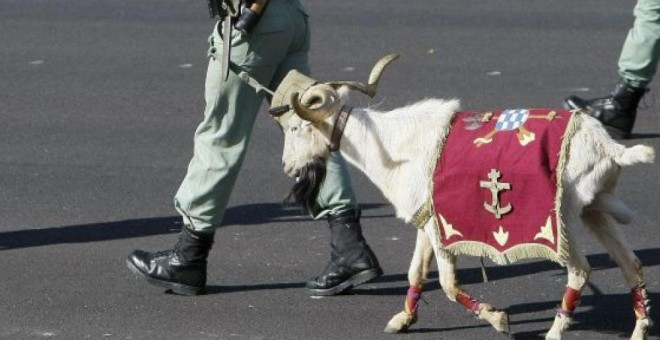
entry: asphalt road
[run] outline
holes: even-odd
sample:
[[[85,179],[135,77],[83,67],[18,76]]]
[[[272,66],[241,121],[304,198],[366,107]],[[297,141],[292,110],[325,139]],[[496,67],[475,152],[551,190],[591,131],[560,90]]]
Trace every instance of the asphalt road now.
[[[406,273],[414,243],[415,230],[394,218],[392,209],[364,177],[354,172],[354,185],[364,208],[363,228],[387,275],[344,296],[310,299],[303,281],[319,273],[329,257],[328,235],[325,222],[314,222],[280,203],[292,182],[283,176],[280,164],[282,139],[273,122],[265,114],[257,120],[250,148],[223,227],[218,231],[209,266],[210,294],[193,298],[171,295],[134,279],[123,263],[127,253],[137,248],[156,250],[171,247],[180,224],[170,204],[192,153],[192,134],[202,115],[207,36],[212,28],[203,0],[1,0],[0,5],[0,338],[117,339],[460,339],[505,338],[445,298],[437,282],[435,268],[420,310],[420,320],[406,335],[385,335],[382,331],[390,317],[401,310],[407,286]],[[318,79],[366,80],[371,64],[384,53],[397,52],[403,56],[386,72],[374,103],[356,96],[356,104],[393,108],[427,97],[459,97],[467,110],[527,107],[559,107],[565,95],[599,96],[609,92],[617,80],[616,59],[632,19],[633,2],[604,0],[376,1],[305,1],[313,24],[312,70]],[[491,282],[481,283],[477,259],[461,258],[459,277],[474,295],[510,312],[513,339],[539,338],[549,328],[565,285],[565,271],[550,262],[528,261],[505,267],[488,266]],[[630,336],[634,322],[629,290],[614,263],[589,234],[579,231],[578,238],[595,271],[566,339],[606,339]],[[651,298],[660,302],[660,263],[659,202],[660,163],[625,169],[618,190],[635,212],[635,224],[622,229],[645,266]],[[660,149],[660,120],[654,87],[639,114],[635,138],[624,144],[644,143]]]

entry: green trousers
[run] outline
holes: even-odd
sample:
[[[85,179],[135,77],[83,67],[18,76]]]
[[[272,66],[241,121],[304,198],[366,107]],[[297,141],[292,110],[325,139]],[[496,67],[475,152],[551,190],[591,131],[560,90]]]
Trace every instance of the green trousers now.
[[[209,63],[206,76],[205,91],[206,106],[203,120],[196,130],[194,138],[194,153],[186,174],[174,198],[175,209],[182,215],[185,224],[196,231],[213,233],[221,223],[246,152],[254,122],[263,99],[253,88],[238,78],[235,73],[230,71],[228,81],[221,80],[222,40],[216,26],[210,38]],[[298,0],[271,0],[257,25],[249,35],[244,36],[234,29],[231,38],[230,59],[260,83],[274,90],[290,69],[297,69],[304,73],[309,74],[308,55],[310,41],[307,15]],[[357,204],[351,185],[345,161],[337,154],[333,154],[328,162],[327,175],[317,201],[318,209],[312,212],[313,218],[319,218],[328,214],[337,215],[356,209]]]
[[[646,88],[653,78],[655,74],[660,56],[660,0],[638,0],[634,10],[635,20],[633,25],[628,34],[622,49],[618,63],[619,73],[624,80],[631,86],[639,88]]]

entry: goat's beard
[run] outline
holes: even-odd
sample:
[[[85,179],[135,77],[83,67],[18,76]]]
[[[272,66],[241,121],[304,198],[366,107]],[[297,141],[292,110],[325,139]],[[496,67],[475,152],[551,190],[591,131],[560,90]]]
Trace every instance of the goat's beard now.
[[[286,202],[292,202],[298,205],[303,209],[305,213],[311,213],[315,204],[322,184],[326,175],[326,165],[324,159],[318,158],[312,162],[307,164],[301,168],[296,182],[285,199]]]

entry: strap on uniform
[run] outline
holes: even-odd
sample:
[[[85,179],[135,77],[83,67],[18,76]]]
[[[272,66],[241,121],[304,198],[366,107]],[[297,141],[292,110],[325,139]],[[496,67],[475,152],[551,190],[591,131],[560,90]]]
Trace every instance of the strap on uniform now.
[[[222,81],[226,81],[228,79],[229,71],[231,71],[237,75],[243,81],[255,89],[257,93],[263,93],[272,95],[275,93],[267,87],[263,85],[242,68],[238,65],[230,60],[231,49],[230,51],[232,29],[231,20],[232,20],[230,16],[225,16],[221,23],[222,27],[221,32],[223,43],[221,61],[221,77]]]
[[[230,58],[231,40],[232,26],[232,20],[230,16],[226,16],[222,21],[222,33],[223,47],[221,65],[221,77],[222,81],[226,81],[228,78]]]
[[[249,85],[255,89],[257,93],[265,93],[273,96],[275,93],[265,86],[260,83],[254,78],[251,76],[239,66],[233,62],[229,61],[229,68],[242,80]]]

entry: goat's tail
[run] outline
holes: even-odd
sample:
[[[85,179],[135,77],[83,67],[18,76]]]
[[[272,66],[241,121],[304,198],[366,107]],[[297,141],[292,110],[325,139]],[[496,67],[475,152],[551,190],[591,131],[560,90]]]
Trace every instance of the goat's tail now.
[[[622,151],[619,155],[614,158],[614,160],[618,165],[623,166],[627,166],[636,164],[641,163],[653,163],[655,156],[655,152],[653,148],[649,146],[643,145],[636,145],[631,147],[624,147]]]

